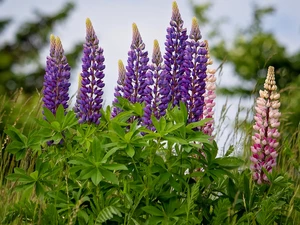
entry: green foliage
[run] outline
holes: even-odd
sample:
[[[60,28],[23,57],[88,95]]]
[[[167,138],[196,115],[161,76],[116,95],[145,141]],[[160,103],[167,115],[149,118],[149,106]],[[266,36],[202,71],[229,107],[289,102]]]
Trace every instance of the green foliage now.
[[[280,145],[283,148],[279,150],[279,160],[278,164],[280,168],[283,168],[299,182],[299,145],[300,109],[299,105],[300,99],[300,67],[298,62],[300,61],[300,49],[295,49],[293,53],[289,53],[286,47],[276,38],[275,34],[264,29],[263,23],[266,16],[272,17],[276,10],[274,7],[270,6],[259,7],[255,5],[253,9],[252,18],[252,23],[246,27],[241,28],[233,34],[231,43],[223,37],[221,32],[213,31],[218,33],[217,42],[210,50],[211,55],[221,62],[220,71],[224,63],[232,66],[234,70],[234,75],[238,77],[243,85],[237,84],[233,84],[229,87],[218,87],[218,93],[228,96],[238,96],[243,98],[254,97],[263,87],[265,76],[268,66],[274,66],[276,75],[276,83],[280,91],[281,113],[281,125],[280,129],[281,136]],[[204,15],[208,15],[207,9],[207,5],[194,5],[194,11],[196,16],[201,20]],[[249,121],[244,120],[239,127],[240,130],[246,131],[249,127]],[[215,19],[207,16],[204,22],[214,28]],[[293,161],[292,163],[285,163],[287,158]]]
[[[36,89],[41,89],[43,84],[44,69],[40,62],[40,50],[49,43],[49,37],[56,24],[61,22],[68,18],[74,8],[74,4],[68,3],[59,11],[52,15],[44,15],[39,12],[35,12],[37,19],[34,21],[25,22],[19,26],[18,32],[16,33],[14,38],[11,38],[11,41],[0,44],[0,94],[8,93],[12,93],[16,90],[22,87],[24,89],[24,93],[29,94],[33,94]],[[71,67],[74,66],[82,49],[82,43],[78,43],[72,50],[70,53],[66,54],[69,63]],[[3,32],[10,24],[11,20],[9,19],[4,19],[0,21],[0,32]],[[19,69],[17,68],[22,68],[29,65],[34,69],[29,70]]]
[[[123,111],[115,118],[110,118],[110,108],[105,109],[100,125],[78,124],[73,111],[65,113],[60,105],[55,116],[44,108],[45,119],[37,120],[37,129],[28,135],[24,135],[17,128],[9,127],[6,132],[11,140],[4,151],[11,151],[21,162],[29,150],[36,156],[35,164],[27,169],[15,167],[14,172],[6,176],[7,181],[6,186],[10,186],[9,202],[0,216],[1,224],[31,223],[36,224],[73,224],[212,224],[293,224],[300,208],[300,199],[293,183],[286,177],[275,172],[269,176],[271,184],[258,186],[252,182],[250,170],[243,170],[244,163],[241,159],[230,156],[231,148],[224,157],[218,157],[218,149],[216,144],[211,138],[194,128],[205,125],[205,120],[187,125],[187,112],[184,105],[167,110],[167,114],[159,120],[152,118],[157,131],[152,131],[138,125],[137,120],[142,104],[130,104],[124,100],[120,99],[124,106]]]

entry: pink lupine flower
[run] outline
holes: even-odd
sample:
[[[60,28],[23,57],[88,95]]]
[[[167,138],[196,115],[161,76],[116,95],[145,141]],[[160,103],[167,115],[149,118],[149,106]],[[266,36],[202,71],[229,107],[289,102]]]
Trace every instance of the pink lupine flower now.
[[[206,74],[206,78],[204,79],[206,83],[205,87],[204,100],[203,113],[201,117],[201,119],[209,118],[213,118],[214,113],[213,109],[215,105],[214,101],[216,97],[215,91],[216,87],[215,80],[216,82],[216,78],[214,74],[215,74],[216,70],[208,68],[207,67]],[[202,129],[202,130],[205,134],[212,135],[213,129],[214,120],[213,119],[208,122],[205,125]],[[206,56],[208,60],[207,61],[207,65],[211,65],[213,62],[210,58],[210,56],[208,50],[208,43],[209,42],[205,41],[207,51],[207,55]]]
[[[276,151],[276,148],[279,144],[276,139],[281,135],[278,131],[278,128],[280,124],[279,120],[280,114],[279,110],[280,104],[279,100],[280,94],[276,92],[277,88],[275,80],[274,67],[269,67],[267,77],[264,84],[264,90],[259,92],[259,96],[256,101],[256,106],[255,108],[256,114],[254,117],[255,123],[253,127],[255,133],[252,138],[254,144],[251,146],[252,156],[249,158],[252,162],[251,167],[250,167],[253,172],[253,179],[259,184],[264,183],[268,183],[269,181],[267,177],[262,168],[264,168],[269,173],[271,172],[273,167],[276,166],[276,161],[278,154]]]

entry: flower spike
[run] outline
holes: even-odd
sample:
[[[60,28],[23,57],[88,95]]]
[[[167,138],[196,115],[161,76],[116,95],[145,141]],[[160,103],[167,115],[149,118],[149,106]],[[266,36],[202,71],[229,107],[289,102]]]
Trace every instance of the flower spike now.
[[[116,105],[118,102],[117,96],[118,97],[119,97],[123,95],[124,88],[124,84],[126,73],[126,71],[123,63],[122,60],[119,60],[118,63],[118,67],[119,73],[117,83],[117,87],[116,85],[115,90],[114,97],[115,97],[113,101],[113,105]],[[118,114],[120,113],[120,109],[119,109],[115,106],[113,108],[112,117],[114,117]]]
[[[201,118],[213,118],[209,122],[208,121],[202,129],[202,131],[206,134],[212,136],[214,120],[213,119],[214,111],[213,111],[215,104],[216,93],[215,95],[216,83],[215,85],[216,79],[215,74],[216,70],[214,69],[207,68],[206,73],[205,84],[206,82],[205,88],[204,99],[203,112]],[[211,65],[213,63],[210,57],[208,49],[208,43],[205,39],[205,46],[207,50],[207,56],[206,54],[207,60],[207,65]]]
[[[164,61],[165,67],[159,82],[160,93],[161,97],[161,102],[159,106],[161,116],[165,115],[165,112],[170,102],[172,103],[172,106],[179,105],[180,101],[186,102],[189,96],[187,90],[188,82],[185,81],[183,76],[184,72],[184,57],[186,45],[186,41],[188,37],[186,33],[187,32],[185,28],[183,28],[183,22],[176,2],[173,2],[172,11],[172,15],[170,23],[170,27],[167,28],[167,32],[165,46],[166,51],[164,57]]]
[[[207,57],[207,52],[206,43],[201,40],[201,34],[199,26],[196,18],[193,18],[191,31],[189,37],[191,38],[187,41],[187,45],[185,51],[185,56],[184,60],[185,72],[180,86],[182,95],[187,96],[187,103],[189,115],[188,122],[194,122],[198,121],[203,115],[204,96],[205,90],[205,82],[208,58]]]
[[[276,92],[277,88],[276,84],[275,79],[274,67],[269,66],[268,70],[267,77],[264,84],[264,90],[259,90],[259,96],[256,101],[256,108],[255,106],[256,115],[254,116],[255,122],[253,128],[255,132],[252,138],[254,144],[251,146],[252,156],[249,158],[252,162],[251,167],[250,167],[253,173],[253,179],[259,184],[264,183],[268,183],[269,181],[263,169],[269,173],[272,171],[273,167],[275,167],[278,154],[276,151],[276,148],[279,144],[277,139],[280,135],[278,128],[280,124],[279,119],[281,115],[279,111],[280,104],[279,100],[280,94]]]
[[[99,47],[99,41],[96,35],[90,19],[86,19],[86,42],[84,45],[84,54],[82,59],[81,86],[80,90],[78,94],[80,95],[77,99],[75,106],[75,111],[77,114],[80,123],[86,122],[91,123],[99,124],[101,115],[100,111],[102,107],[103,98],[102,100],[104,83],[103,80],[104,76],[104,72],[105,67],[104,62],[103,49]]]
[[[61,40],[53,35],[50,35],[50,54],[47,58],[45,73],[44,80],[44,86],[43,95],[44,93],[43,102],[44,102],[43,106],[48,109],[54,114],[56,114],[56,111],[59,105],[62,104],[64,109],[68,109],[68,103],[69,97],[68,93],[70,85],[70,67],[64,54],[64,50],[61,43]]]

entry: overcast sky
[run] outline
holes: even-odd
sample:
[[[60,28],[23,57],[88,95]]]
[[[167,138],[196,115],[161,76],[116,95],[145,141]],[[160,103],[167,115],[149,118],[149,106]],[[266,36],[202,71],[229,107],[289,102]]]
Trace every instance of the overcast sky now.
[[[68,20],[56,27],[52,34],[60,37],[66,51],[70,50],[74,43],[85,40],[85,21],[88,16],[91,20],[100,41],[99,44],[104,50],[106,68],[105,73],[105,80],[106,86],[104,90],[106,102],[111,103],[113,96],[113,92],[117,77],[117,61],[121,59],[126,63],[128,50],[130,46],[132,34],[131,27],[134,21],[137,25],[151,57],[153,40],[157,38],[163,51],[166,32],[171,16],[172,0],[72,0],[76,4],[76,8],[72,13]],[[274,32],[279,41],[287,47],[288,51],[292,53],[300,49],[300,0],[258,0],[254,1],[246,0],[212,0],[213,6],[208,13],[213,19],[224,18],[228,18],[228,22],[222,26],[222,34],[228,40],[232,40],[234,32],[239,28],[247,26],[251,21],[252,11],[254,4],[263,5],[272,5],[276,8],[276,12],[271,16],[266,17],[264,21],[264,29]],[[45,13],[53,13],[62,7],[66,0],[4,0],[0,6],[0,18],[11,17],[14,19],[13,24],[0,38],[0,42],[7,41],[13,38],[13,34],[21,23],[35,18],[34,10],[38,10]],[[189,0],[178,0],[177,2],[183,19],[189,32],[193,13]],[[230,66],[225,66],[221,82],[225,85],[229,85],[233,82],[238,82]],[[72,78],[73,82],[71,92],[74,93],[77,87],[77,77],[80,72],[80,67],[72,69]],[[208,27],[200,27],[204,39],[207,38]],[[43,62],[45,65],[45,58],[49,51],[48,48],[43,51]],[[195,0],[194,2],[201,3],[207,2],[202,0]],[[221,108],[221,104],[215,108],[218,112]],[[219,67],[216,63],[214,67]]]

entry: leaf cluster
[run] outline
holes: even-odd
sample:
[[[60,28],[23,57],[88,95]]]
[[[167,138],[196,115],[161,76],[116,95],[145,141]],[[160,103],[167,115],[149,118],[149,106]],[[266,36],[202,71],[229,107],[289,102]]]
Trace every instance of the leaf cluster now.
[[[211,137],[204,134],[196,128],[203,126],[207,120],[187,124],[187,111],[184,105],[167,110],[167,114],[159,120],[152,116],[152,121],[156,130],[154,131],[138,125],[137,118],[142,108],[141,104],[132,104],[125,99],[120,99],[124,109],[115,118],[111,118],[110,106],[103,112],[100,125],[79,124],[73,111],[64,113],[62,105],[58,109],[56,115],[44,108],[45,120],[37,120],[39,128],[26,136],[11,126],[6,131],[11,140],[5,150],[14,154],[18,159],[22,159],[29,149],[36,158],[32,171],[16,167],[13,173],[7,176],[8,183],[12,185],[10,196],[19,196],[6,208],[2,224],[13,224],[19,222],[38,224],[73,224],[235,224],[269,224],[285,222],[291,225],[300,205],[300,200],[293,190],[293,183],[282,176],[273,173],[269,178],[272,185],[256,186],[252,181],[250,171],[243,168],[244,163],[241,159],[231,156],[231,148],[224,157],[218,157],[218,147]]]

